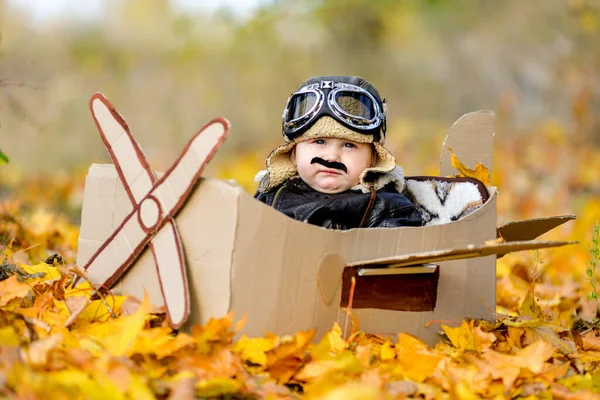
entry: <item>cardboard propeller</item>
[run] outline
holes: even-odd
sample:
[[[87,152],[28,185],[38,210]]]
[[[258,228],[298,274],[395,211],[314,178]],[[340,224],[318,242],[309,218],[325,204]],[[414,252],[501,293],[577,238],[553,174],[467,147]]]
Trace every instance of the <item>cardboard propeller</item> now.
[[[173,328],[179,328],[186,320],[190,312],[190,303],[184,253],[174,217],[194,187],[204,168],[225,139],[230,125],[226,119],[218,118],[211,121],[192,137],[179,157],[168,171],[159,179],[154,175],[144,154],[131,134],[127,124],[104,95],[97,93],[90,98],[89,106],[102,139],[113,161],[119,177],[133,206],[133,210],[129,213],[83,267],[87,271],[93,271],[106,287],[110,288],[133,263],[147,245],[151,249],[170,324]]]

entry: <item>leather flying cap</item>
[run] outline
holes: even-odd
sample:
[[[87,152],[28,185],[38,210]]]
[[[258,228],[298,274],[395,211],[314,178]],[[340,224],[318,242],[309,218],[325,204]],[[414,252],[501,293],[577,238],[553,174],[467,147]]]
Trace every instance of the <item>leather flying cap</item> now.
[[[283,111],[282,131],[284,139],[288,143],[294,141],[308,130],[321,118],[325,116],[331,117],[347,128],[363,135],[369,135],[373,137],[369,142],[375,142],[384,143],[386,127],[385,114],[385,104],[376,88],[363,78],[355,76],[318,76],[306,80],[289,98]]]

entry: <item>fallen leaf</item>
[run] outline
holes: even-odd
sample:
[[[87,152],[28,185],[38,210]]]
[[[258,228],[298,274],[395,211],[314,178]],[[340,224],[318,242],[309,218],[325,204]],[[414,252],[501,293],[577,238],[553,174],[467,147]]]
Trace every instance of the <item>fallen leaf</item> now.
[[[14,347],[20,344],[19,336],[12,326],[7,326],[0,328],[0,345],[10,346]]]
[[[4,280],[0,281],[0,307],[5,305],[12,300],[16,298],[23,298],[28,295],[31,289],[30,285],[19,281],[15,275],[13,275],[8,278]]]
[[[135,348],[134,343],[141,331],[144,327],[146,318],[152,309],[148,295],[146,293],[143,301],[136,313],[128,316],[124,316],[110,323],[110,333],[104,337],[100,337],[106,350],[113,355],[117,356],[130,355]]]
[[[476,350],[476,345],[475,338],[473,333],[471,324],[466,321],[463,321],[460,326],[455,328],[447,326],[442,324],[441,326],[444,332],[453,345],[457,348],[463,350]]]
[[[534,319],[540,319],[543,315],[541,307],[537,303],[535,299],[532,290],[528,291],[526,296],[521,304],[519,308],[520,315],[528,316]]]
[[[43,367],[48,361],[49,353],[56,348],[62,343],[63,339],[62,335],[53,335],[44,339],[33,342],[28,349],[22,351],[22,356],[24,361],[32,366]]]
[[[240,382],[234,379],[226,378],[215,378],[209,380],[197,381],[195,385],[196,396],[201,397],[210,397],[220,395],[233,394],[238,392],[242,386]]]
[[[488,168],[481,164],[477,162],[474,170],[467,167],[461,162],[452,150],[453,149],[448,149],[451,153],[451,165],[460,172],[460,177],[464,177],[475,178],[482,182],[486,186],[490,186],[491,182],[490,175]]]
[[[396,360],[402,374],[408,379],[418,382],[422,382],[434,372],[440,362],[445,357],[431,350],[420,340],[408,334],[400,333],[396,345]]]

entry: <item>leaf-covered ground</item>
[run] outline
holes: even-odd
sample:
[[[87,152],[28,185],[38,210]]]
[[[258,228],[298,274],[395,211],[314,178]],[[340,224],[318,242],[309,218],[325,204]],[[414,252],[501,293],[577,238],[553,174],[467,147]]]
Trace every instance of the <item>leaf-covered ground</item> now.
[[[7,398],[59,398],[121,399],[218,397],[227,398],[300,398],[371,399],[412,397],[437,398],[521,397],[542,398],[595,398],[600,386],[598,367],[600,360],[600,331],[591,324],[580,324],[570,329],[560,322],[560,315],[573,312],[581,300],[576,288],[559,288],[544,301],[536,300],[529,290],[518,308],[518,316],[498,315],[498,321],[466,320],[456,324],[441,324],[446,339],[431,349],[415,337],[400,332],[395,339],[366,334],[355,328],[347,339],[336,324],[322,339],[315,341],[313,330],[282,337],[267,334],[263,337],[232,339],[244,320],[234,325],[232,315],[213,320],[204,326],[196,326],[188,333],[175,333],[166,325],[164,315],[154,310],[147,300],[113,295],[90,285],[69,288],[75,268],[65,266],[55,257],[37,265],[11,264],[18,255],[5,248],[2,258],[0,289],[0,392]],[[528,286],[526,274],[513,282]],[[63,232],[51,231],[49,236],[61,236]],[[99,299],[89,298],[96,293]]]
[[[72,289],[69,284],[79,272],[74,266],[78,231],[77,212],[81,199],[82,179],[55,175],[51,181],[4,176],[0,180],[0,301],[0,397],[19,399],[56,398],[126,399],[163,398],[315,398],[338,399],[433,398],[551,398],[568,399],[597,398],[600,391],[600,332],[594,286],[594,244],[594,222],[600,218],[600,209],[595,178],[600,154],[595,149],[584,149],[555,136],[550,128],[533,139],[520,141],[517,152],[513,143],[498,143],[499,160],[491,182],[500,187],[499,216],[509,219],[574,212],[579,220],[557,230],[549,238],[579,240],[586,245],[502,257],[497,264],[497,310],[490,310],[489,320],[431,321],[439,328],[441,342],[432,349],[414,337],[400,332],[395,338],[370,335],[360,331],[360,312],[354,313],[354,332],[345,338],[336,324],[323,338],[316,338],[311,330],[280,337],[268,334],[253,338],[235,335],[244,323],[240,316],[228,315],[186,332],[172,332],[160,310],[153,310],[146,300],[114,295],[92,283]],[[237,161],[248,171],[261,168],[250,156]],[[550,175],[543,169],[554,161],[568,167]],[[547,180],[535,176],[546,173]]]

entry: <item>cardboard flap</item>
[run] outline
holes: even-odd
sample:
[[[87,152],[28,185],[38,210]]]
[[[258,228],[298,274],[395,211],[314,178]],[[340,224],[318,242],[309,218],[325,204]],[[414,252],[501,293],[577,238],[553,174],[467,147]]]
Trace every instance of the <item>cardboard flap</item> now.
[[[317,278],[317,282],[321,296],[327,305],[331,304],[338,287],[341,286],[343,272],[347,263],[339,254],[326,254],[321,261]]]
[[[511,252],[544,248],[557,247],[572,244],[576,244],[579,242],[555,241],[518,241],[516,242],[506,242],[483,245],[470,245],[464,248],[456,249],[449,249],[411,254],[393,257],[384,258],[347,264],[347,266],[372,265],[387,265],[390,267],[397,267],[412,266],[417,264],[432,263],[436,262],[479,257],[483,257],[491,255],[503,255]]]
[[[542,218],[538,218],[526,220],[510,222],[498,228],[499,237],[502,237],[505,241],[510,242],[532,240],[549,231],[567,222],[575,219],[576,215],[565,215]]]
[[[494,121],[495,117],[493,111],[479,111],[466,114],[456,121],[450,129],[446,138],[442,146],[440,162],[440,177],[455,175],[459,173],[452,165],[451,160],[451,152],[447,149],[452,149],[460,161],[470,168],[475,168],[477,163],[483,164],[492,174],[492,158],[494,134]]]

